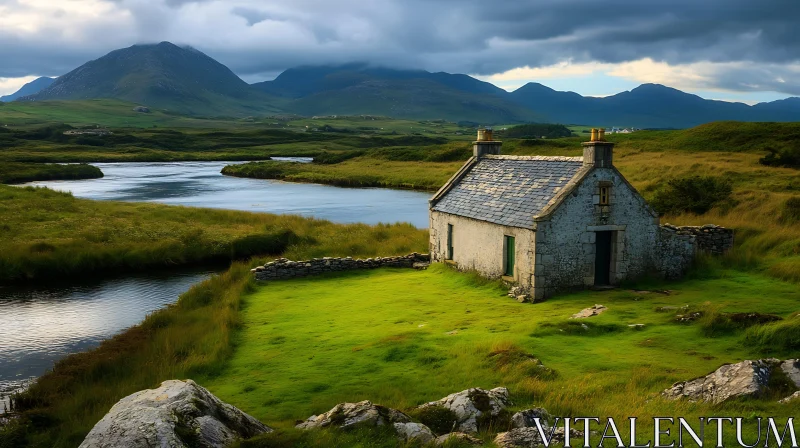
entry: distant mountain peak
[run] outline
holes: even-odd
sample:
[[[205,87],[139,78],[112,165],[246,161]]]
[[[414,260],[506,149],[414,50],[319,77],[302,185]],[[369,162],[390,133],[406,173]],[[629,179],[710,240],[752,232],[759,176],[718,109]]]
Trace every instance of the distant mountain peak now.
[[[55,81],[55,78],[44,77],[40,77],[27,83],[14,93],[4,96],[0,96],[0,102],[10,102],[22,97],[35,94],[48,87]]]
[[[56,100],[106,98],[116,98],[155,108],[190,114],[233,115],[251,115],[257,111],[276,112],[277,108],[270,104],[273,99],[251,87],[224,65],[192,47],[180,47],[170,42],[161,42],[156,44],[139,44],[113,51],[95,60],[89,62],[62,76],[48,88],[20,100]]]

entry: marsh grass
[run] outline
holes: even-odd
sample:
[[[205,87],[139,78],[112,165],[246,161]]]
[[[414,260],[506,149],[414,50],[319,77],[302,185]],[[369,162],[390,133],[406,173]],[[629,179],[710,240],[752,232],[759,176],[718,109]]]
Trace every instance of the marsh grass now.
[[[760,326],[749,328],[745,336],[746,343],[751,344],[755,347],[766,352],[795,352],[800,351],[800,313],[794,313],[793,315],[782,321]]]
[[[0,163],[0,184],[15,184],[35,181],[54,180],[94,179],[103,177],[102,171],[98,168],[90,165],[82,164],[73,164],[69,165],[51,164],[17,163],[5,162],[7,163]]]
[[[78,199],[68,194],[40,188],[23,188],[0,186],[0,281],[24,281],[61,278],[104,272],[139,270],[244,259],[257,255],[288,253],[292,256],[303,256],[303,249],[313,253],[375,255],[389,251],[395,253],[423,252],[426,245],[426,233],[408,224],[370,226],[364,225],[338,226],[327,221],[303,218],[298,216],[284,216],[139,203],[121,203]]]

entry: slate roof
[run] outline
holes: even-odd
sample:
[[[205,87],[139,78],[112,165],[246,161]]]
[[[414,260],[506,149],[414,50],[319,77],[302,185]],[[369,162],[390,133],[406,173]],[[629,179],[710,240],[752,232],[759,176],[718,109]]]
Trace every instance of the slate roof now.
[[[573,178],[583,166],[583,159],[579,157],[505,156],[495,156],[489,155],[481,158],[458,182],[448,188],[433,206],[432,210],[471,218],[507,226],[526,228],[533,228],[533,217],[539,214],[556,194]]]

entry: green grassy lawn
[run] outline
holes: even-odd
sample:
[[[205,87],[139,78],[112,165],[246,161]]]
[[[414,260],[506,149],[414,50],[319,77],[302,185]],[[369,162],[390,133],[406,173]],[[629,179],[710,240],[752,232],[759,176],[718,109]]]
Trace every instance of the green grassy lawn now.
[[[704,337],[699,324],[675,324],[675,312],[656,312],[657,306],[699,306],[710,301],[722,311],[775,313],[787,317],[798,310],[800,295],[797,286],[752,274],[724,270],[717,277],[637,286],[670,289],[669,295],[623,289],[606,292],[584,292],[560,296],[540,304],[521,304],[507,297],[502,286],[436,264],[427,271],[383,270],[332,275],[313,279],[269,282],[243,297],[241,329],[233,338],[233,355],[222,372],[199,380],[215,394],[272,426],[290,429],[296,420],[324,412],[340,402],[368,400],[404,410],[470,387],[509,387],[516,409],[541,406],[558,416],[612,416],[619,421],[628,417],[738,415],[792,416],[800,407],[775,405],[778,396],[717,406],[661,400],[657,394],[675,382],[704,375],[727,363],[767,356],[791,357],[796,351],[759,351],[742,344],[742,331],[712,338]],[[568,319],[571,314],[600,302],[610,310],[597,317],[579,321]],[[552,377],[539,372],[528,356],[536,357],[556,372]],[[629,324],[645,324],[642,330],[630,329]]]

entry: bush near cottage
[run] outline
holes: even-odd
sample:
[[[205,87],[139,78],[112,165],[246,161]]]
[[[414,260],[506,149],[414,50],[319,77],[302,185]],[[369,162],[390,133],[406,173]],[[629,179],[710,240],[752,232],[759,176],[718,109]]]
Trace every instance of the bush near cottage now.
[[[676,214],[687,212],[699,215],[707,212],[713,207],[729,199],[733,190],[732,185],[722,178],[709,176],[693,176],[689,177],[670,179],[665,186],[655,192],[649,202],[654,209],[660,214]]]

